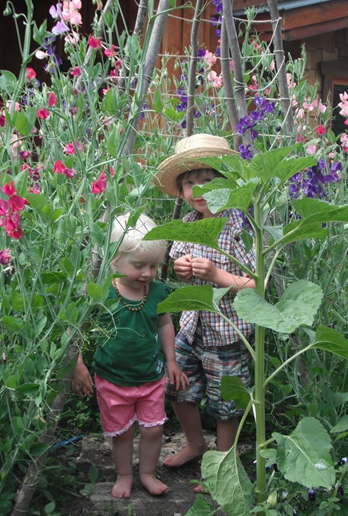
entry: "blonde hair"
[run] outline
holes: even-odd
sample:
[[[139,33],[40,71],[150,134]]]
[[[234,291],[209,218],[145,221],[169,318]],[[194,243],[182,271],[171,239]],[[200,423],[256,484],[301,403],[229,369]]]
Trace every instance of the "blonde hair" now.
[[[166,242],[163,240],[143,241],[143,237],[152,229],[157,226],[151,218],[144,214],[141,214],[134,227],[130,226],[127,227],[128,221],[131,214],[127,213],[114,219],[110,242],[117,242],[122,239],[117,251],[116,255],[111,262],[110,265],[114,272],[116,269],[116,260],[120,261],[137,251],[152,251],[155,257],[159,256],[159,262],[163,259],[166,247]]]

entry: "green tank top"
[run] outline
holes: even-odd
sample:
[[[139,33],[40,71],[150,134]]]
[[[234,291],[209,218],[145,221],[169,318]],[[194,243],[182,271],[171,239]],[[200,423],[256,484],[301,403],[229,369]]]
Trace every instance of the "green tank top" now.
[[[162,282],[150,282],[146,303],[143,308],[137,312],[130,311],[121,303],[115,290],[111,285],[105,305],[107,309],[101,316],[97,330],[98,342],[93,359],[93,370],[101,377],[115,384],[123,386],[137,386],[160,379],[164,373],[164,363],[158,333],[158,323],[161,316],[157,315],[157,305],[169,295],[168,289]],[[139,302],[125,299],[128,304],[137,306]]]

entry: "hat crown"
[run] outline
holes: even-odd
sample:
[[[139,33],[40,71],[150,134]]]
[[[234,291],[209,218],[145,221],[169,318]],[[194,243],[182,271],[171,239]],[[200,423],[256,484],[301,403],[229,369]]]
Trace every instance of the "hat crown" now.
[[[225,139],[221,137],[208,134],[197,134],[183,139],[178,142],[175,147],[175,154],[180,154],[184,152],[191,151],[198,149],[207,151],[211,148],[216,150],[220,148],[222,153],[230,151],[228,143]]]

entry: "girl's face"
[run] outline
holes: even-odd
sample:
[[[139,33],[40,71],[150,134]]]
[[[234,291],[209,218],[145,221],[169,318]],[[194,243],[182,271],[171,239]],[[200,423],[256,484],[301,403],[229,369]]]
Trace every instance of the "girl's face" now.
[[[126,276],[118,279],[119,283],[132,289],[142,291],[144,286],[149,284],[155,278],[159,265],[163,259],[163,254],[154,252],[153,250],[143,250],[139,249],[133,253],[130,253],[118,260],[117,257],[114,263],[116,270]]]
[[[190,206],[199,212],[203,214],[203,218],[209,218],[215,216],[209,210],[205,201],[202,196],[194,198],[192,194],[192,187],[196,185],[203,185],[209,182],[213,179],[217,177],[216,172],[212,169],[207,169],[195,170],[190,172],[187,176],[182,182],[182,193],[185,200]]]

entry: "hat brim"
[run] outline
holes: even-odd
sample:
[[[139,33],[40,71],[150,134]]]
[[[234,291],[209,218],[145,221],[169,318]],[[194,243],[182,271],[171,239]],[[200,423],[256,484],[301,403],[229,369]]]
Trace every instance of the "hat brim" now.
[[[201,159],[212,157],[221,157],[225,155],[238,154],[237,152],[231,149],[225,149],[209,147],[205,149],[193,149],[181,152],[180,154],[175,154],[167,158],[159,165],[157,173],[153,180],[154,184],[162,191],[172,196],[177,197],[181,195],[177,187],[176,180],[179,175],[187,171],[210,168],[208,165],[199,161]]]

